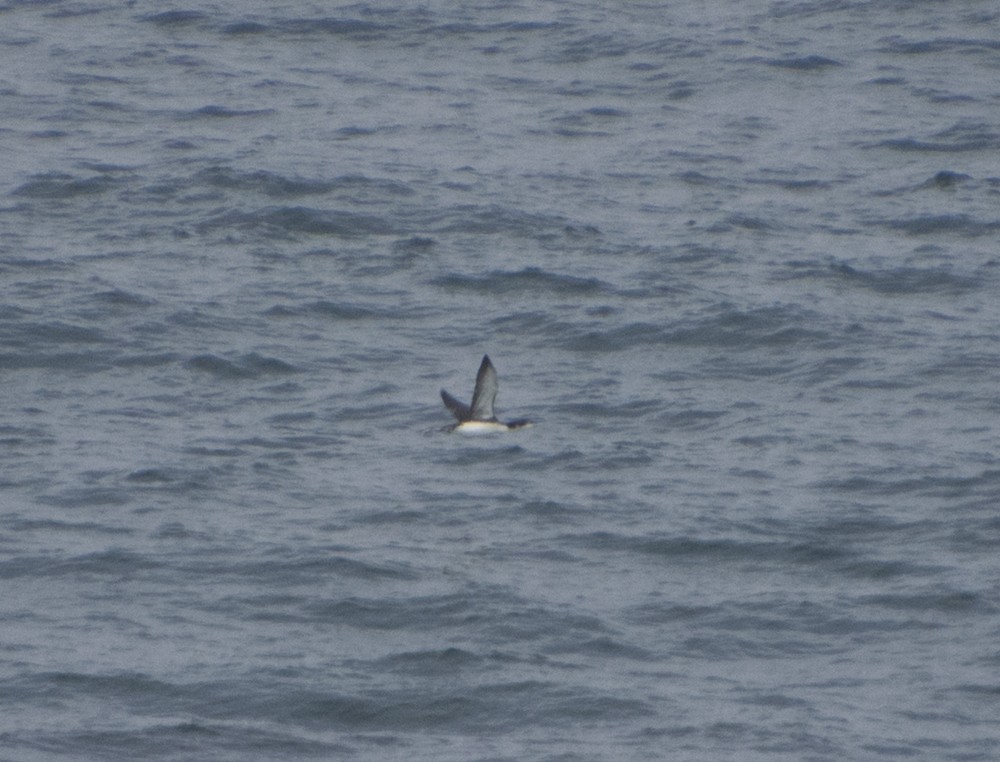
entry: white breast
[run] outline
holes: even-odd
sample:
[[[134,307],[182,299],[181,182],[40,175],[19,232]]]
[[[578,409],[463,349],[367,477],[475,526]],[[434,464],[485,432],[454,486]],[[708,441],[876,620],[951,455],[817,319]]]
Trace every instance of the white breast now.
[[[455,432],[466,434],[489,434],[507,431],[509,430],[508,426],[504,423],[487,421],[472,420],[460,423],[454,429]]]

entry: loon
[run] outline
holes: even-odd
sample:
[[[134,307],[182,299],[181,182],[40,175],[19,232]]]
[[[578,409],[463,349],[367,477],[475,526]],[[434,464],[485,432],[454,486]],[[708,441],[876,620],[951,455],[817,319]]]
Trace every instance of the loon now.
[[[497,373],[488,356],[484,355],[478,371],[471,404],[467,405],[456,399],[443,389],[439,392],[445,405],[459,421],[449,429],[462,433],[489,433],[513,430],[532,426],[534,422],[524,419],[517,420],[506,423],[499,421],[494,414],[494,404],[498,389]]]

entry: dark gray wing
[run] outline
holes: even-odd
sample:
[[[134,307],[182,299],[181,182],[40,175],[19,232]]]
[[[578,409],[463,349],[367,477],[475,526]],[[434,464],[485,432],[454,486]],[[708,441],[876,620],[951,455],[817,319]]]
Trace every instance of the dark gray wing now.
[[[460,422],[469,420],[471,416],[471,408],[450,395],[443,388],[440,393],[443,401],[446,406],[456,418]]]
[[[498,383],[496,371],[487,355],[484,356],[477,375],[476,382],[471,404],[471,419],[476,420],[495,420],[494,405],[498,390]]]

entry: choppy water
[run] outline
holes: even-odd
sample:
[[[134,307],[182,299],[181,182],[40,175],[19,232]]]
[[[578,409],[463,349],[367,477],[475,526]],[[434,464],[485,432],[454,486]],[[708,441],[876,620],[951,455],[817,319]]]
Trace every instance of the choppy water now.
[[[79,1],[0,5],[0,296],[0,759],[385,759],[990,760],[1000,757],[1000,299],[1000,15],[994,2],[508,3],[220,3],[180,6]],[[484,351],[500,370],[500,417],[537,419],[532,430],[476,440],[447,434],[439,387],[466,399]]]

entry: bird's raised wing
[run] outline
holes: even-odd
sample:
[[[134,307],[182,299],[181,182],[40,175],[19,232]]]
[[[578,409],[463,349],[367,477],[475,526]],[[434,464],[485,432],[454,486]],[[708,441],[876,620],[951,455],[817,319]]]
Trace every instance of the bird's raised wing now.
[[[453,397],[449,393],[442,389],[440,393],[443,401],[447,408],[449,409],[459,422],[468,421],[471,417],[471,408],[465,404]]]
[[[495,420],[494,404],[498,391],[498,384],[497,373],[488,356],[484,354],[477,376],[471,404],[471,419],[476,420]]]

